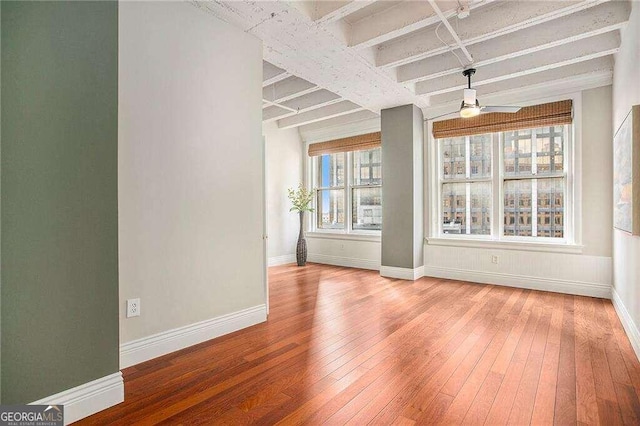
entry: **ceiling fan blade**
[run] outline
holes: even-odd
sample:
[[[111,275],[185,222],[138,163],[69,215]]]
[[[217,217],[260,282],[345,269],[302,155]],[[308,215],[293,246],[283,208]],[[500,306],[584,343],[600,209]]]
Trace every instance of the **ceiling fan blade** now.
[[[515,113],[519,111],[522,107],[516,106],[485,106],[481,107],[481,112],[484,113],[498,112],[501,113]]]
[[[459,114],[459,112],[457,109],[456,111],[452,111],[447,113],[436,116],[435,117],[427,118],[426,121],[433,121],[440,118],[451,115],[455,114]]]

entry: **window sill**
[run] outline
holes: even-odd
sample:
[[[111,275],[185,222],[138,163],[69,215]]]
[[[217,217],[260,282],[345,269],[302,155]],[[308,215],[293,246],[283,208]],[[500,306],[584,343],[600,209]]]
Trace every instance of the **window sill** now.
[[[584,246],[582,245],[563,243],[552,243],[517,241],[502,241],[474,239],[451,238],[441,237],[430,237],[424,239],[428,245],[479,248],[485,248],[509,250],[528,251],[556,253],[582,254]]]
[[[381,242],[381,237],[379,233],[375,233],[370,234],[366,233],[351,233],[329,232],[314,232],[305,232],[305,238],[329,239],[342,240],[362,241],[375,242]]]

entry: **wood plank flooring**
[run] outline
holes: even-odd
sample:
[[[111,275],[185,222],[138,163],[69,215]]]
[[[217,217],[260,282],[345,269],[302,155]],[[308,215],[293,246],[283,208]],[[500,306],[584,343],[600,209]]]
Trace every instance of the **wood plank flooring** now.
[[[85,419],[78,424],[245,424],[414,425],[431,424],[640,425],[640,365],[609,300],[429,278],[412,282],[382,278],[377,272],[313,264],[301,268],[289,265],[269,269],[271,313],[267,322],[124,370],[126,402]]]

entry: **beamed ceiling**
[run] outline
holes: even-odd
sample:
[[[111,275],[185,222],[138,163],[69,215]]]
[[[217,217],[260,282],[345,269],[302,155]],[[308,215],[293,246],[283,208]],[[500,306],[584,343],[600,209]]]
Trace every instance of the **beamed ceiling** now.
[[[431,0],[277,1],[235,1],[194,2],[197,7],[260,38],[264,46],[263,81],[263,118],[265,122],[276,121],[279,128],[317,128],[378,117],[381,109],[412,103],[420,106],[428,117],[457,109],[466,82],[460,71],[471,65],[478,69],[473,83],[481,102],[500,100],[503,104],[516,103],[522,93],[534,94],[542,88],[570,86],[577,89],[611,82],[614,53],[619,49],[621,29],[627,24],[631,8],[628,1],[506,1],[484,0],[437,1]],[[468,10],[469,16],[462,18],[458,15],[460,6]]]

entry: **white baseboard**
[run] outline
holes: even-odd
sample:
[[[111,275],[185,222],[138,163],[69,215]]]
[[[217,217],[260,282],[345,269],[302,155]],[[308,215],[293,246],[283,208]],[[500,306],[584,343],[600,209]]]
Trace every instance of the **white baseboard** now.
[[[65,424],[69,424],[120,403],[124,401],[124,384],[122,374],[118,372],[67,390],[51,396],[33,402],[32,405],[64,405],[64,418]]]
[[[275,266],[287,264],[292,263],[297,263],[296,254],[286,254],[288,255],[284,255],[272,257],[268,258],[268,266]]]
[[[147,337],[124,343],[120,345],[120,367],[125,368],[217,337],[266,321],[267,316],[266,305],[263,304],[207,320],[155,334]]]
[[[611,297],[611,287],[607,284],[581,282],[559,279],[500,273],[431,266],[424,265],[424,276],[499,285],[513,287],[578,295],[610,299]]]
[[[640,331],[617,293],[613,287],[612,289],[612,303],[615,309],[637,357],[640,361]]]
[[[307,259],[309,262],[356,268],[374,270],[380,270],[380,262],[375,260],[343,257],[320,254],[315,254],[309,253]]]
[[[385,266],[381,266],[380,271],[380,275],[384,277],[400,279],[407,280],[416,280],[424,276],[424,267],[422,266],[415,268],[405,268]]]

